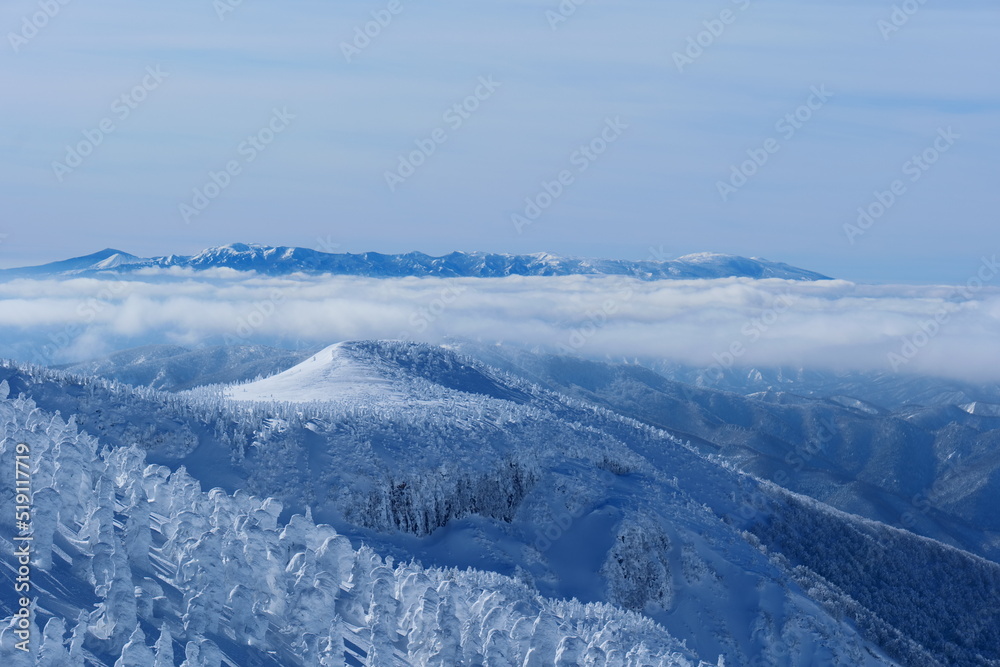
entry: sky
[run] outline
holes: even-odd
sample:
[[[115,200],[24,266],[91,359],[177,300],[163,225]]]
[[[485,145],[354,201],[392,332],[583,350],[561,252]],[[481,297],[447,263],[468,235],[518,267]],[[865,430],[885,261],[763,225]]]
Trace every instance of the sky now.
[[[996,222],[1000,144],[1000,8],[984,0],[880,2],[763,0],[674,1],[482,0],[477,2],[185,0],[162,3],[7,0],[0,9],[3,122],[0,126],[0,267],[36,264],[112,247],[140,255],[186,254],[232,242],[292,245],[342,252],[535,252],[637,259],[710,251],[769,258],[859,283],[963,284],[1000,245]]]

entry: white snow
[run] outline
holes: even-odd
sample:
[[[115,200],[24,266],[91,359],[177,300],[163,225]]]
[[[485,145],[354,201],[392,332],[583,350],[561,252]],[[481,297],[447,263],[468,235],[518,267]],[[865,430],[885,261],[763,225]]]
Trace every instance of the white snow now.
[[[1000,404],[993,404],[978,401],[959,406],[965,411],[971,414],[979,416],[996,417],[1000,417]]]
[[[399,382],[379,371],[370,363],[365,363],[353,356],[349,348],[342,342],[328,347],[297,365],[276,375],[246,384],[229,386],[226,390],[226,396],[234,400],[247,401],[327,402],[354,400],[377,396],[383,399],[394,397],[402,398],[406,395]]]

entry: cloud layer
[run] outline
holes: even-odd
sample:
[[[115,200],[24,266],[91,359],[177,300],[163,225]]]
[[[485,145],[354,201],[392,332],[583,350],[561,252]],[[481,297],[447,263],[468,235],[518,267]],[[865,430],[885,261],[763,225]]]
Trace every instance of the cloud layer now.
[[[741,279],[647,282],[610,277],[567,277],[484,279],[373,279],[346,277],[249,278],[235,272],[153,272],[123,280],[14,281],[0,286],[0,354],[47,364],[79,360],[142,344],[168,343],[192,346],[218,344],[276,344],[288,347],[321,345],[349,339],[399,338],[438,343],[452,337],[522,345],[594,358],[633,358],[676,362],[703,367],[798,365],[808,367],[920,373],[974,380],[1000,380],[997,347],[1000,331],[1000,279],[995,262],[985,260],[979,271],[960,286],[860,285],[844,281],[803,282]]]

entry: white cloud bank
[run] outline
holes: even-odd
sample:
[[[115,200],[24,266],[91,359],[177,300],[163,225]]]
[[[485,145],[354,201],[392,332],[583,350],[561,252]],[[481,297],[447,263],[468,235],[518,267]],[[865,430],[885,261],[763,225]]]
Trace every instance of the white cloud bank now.
[[[1000,267],[985,258],[977,274],[962,286],[859,285],[843,281],[808,282],[735,280],[642,282],[610,277],[565,277],[485,279],[393,279],[289,277],[275,278],[230,274],[143,275],[121,280],[21,280],[0,284],[0,354],[49,364],[77,360],[151,342],[193,345],[221,343],[315,345],[360,338],[402,338],[438,343],[449,336],[490,342],[501,341],[598,358],[605,356],[675,361],[695,366],[783,365],[928,374],[974,380],[1000,380]]]

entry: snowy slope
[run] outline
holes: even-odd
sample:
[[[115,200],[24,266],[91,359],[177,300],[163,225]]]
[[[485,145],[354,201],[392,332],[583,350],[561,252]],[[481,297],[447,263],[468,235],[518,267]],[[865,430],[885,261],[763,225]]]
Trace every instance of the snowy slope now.
[[[358,441],[380,445],[357,450],[358,459],[376,456],[379,465],[363,478],[384,476],[386,486],[403,492],[371,500],[370,512],[387,517],[361,534],[367,542],[394,545],[430,561],[522,572],[544,591],[589,600],[609,595],[620,603],[646,611],[699,650],[727,654],[732,660],[768,650],[741,630],[758,626],[757,612],[778,620],[780,631],[764,644],[782,643],[778,636],[817,611],[804,612],[795,597],[773,591],[763,608],[721,610],[705,601],[727,598],[759,599],[779,574],[714,514],[695,510],[702,502],[730,516],[738,516],[742,502],[729,497],[740,484],[675,441],[632,432],[628,445],[609,435],[625,425],[602,424],[594,431],[571,430],[561,435],[552,414],[529,413],[532,425],[546,424],[543,435],[525,429],[516,409],[502,405],[505,439],[479,433],[475,421],[497,422],[490,409],[491,398],[480,398],[474,415],[468,415],[440,392],[442,374],[427,372],[434,364],[424,361],[420,379],[439,380],[414,393],[414,378],[395,376],[382,396],[366,396],[366,409],[394,427],[358,433]],[[424,345],[353,343],[332,347],[293,370],[228,391],[299,403],[319,399],[336,404],[354,397],[353,392],[316,393],[326,377],[334,377],[333,388],[342,385],[346,354],[351,356],[348,387],[360,375],[358,365],[365,366],[383,382],[394,374],[386,358],[406,358],[402,351],[433,358],[436,352]],[[481,504],[500,524],[475,517],[440,515],[453,502],[439,481],[427,488],[427,476],[444,473],[445,480],[462,474],[477,470],[502,492],[515,493],[516,507]],[[566,402],[484,367],[480,369],[494,385],[506,383],[510,391],[534,395],[534,403],[560,415],[560,422],[601,423]],[[440,427],[420,411],[413,395],[433,396],[451,412]],[[532,467],[509,478],[483,465],[491,460],[526,460]],[[323,483],[346,489],[358,484],[341,458],[333,477]],[[393,529],[420,534],[430,531],[430,545],[383,534]],[[438,366],[469,367],[470,361],[440,350]],[[481,383],[451,383],[452,390],[482,397]],[[412,445],[421,439],[447,446],[454,442],[463,449],[430,450]],[[525,448],[522,443],[540,443],[546,440],[574,445],[550,450],[544,445]],[[662,549],[677,554],[667,561],[651,558],[647,552]],[[491,545],[487,552],[467,553],[469,540]],[[651,503],[646,485],[666,492]],[[820,659],[803,645],[800,660]],[[421,427],[399,434],[404,422],[417,422]],[[330,430],[358,429],[341,422],[329,425]],[[411,514],[419,506],[431,507],[430,515]],[[700,481],[677,487],[674,478]],[[616,542],[626,569],[616,564]],[[649,580],[639,585],[625,583],[638,577]],[[808,632],[795,640],[808,646]],[[675,475],[667,480],[660,470],[671,470]],[[663,570],[679,572],[664,580]],[[595,573],[605,582],[595,588]],[[455,423],[468,424],[455,434]],[[310,462],[313,475],[323,474]]]
[[[908,529],[996,561],[1000,560],[1000,523],[994,510],[1000,486],[1000,423],[984,404],[887,410],[850,397],[813,398],[772,390],[744,396],[672,382],[636,364],[618,365],[519,351],[514,348],[462,343],[457,348],[533,382],[582,400],[593,402],[669,432],[722,455],[746,471],[855,514]],[[262,348],[217,348],[195,351],[163,346],[123,352],[97,362],[72,366],[74,372],[100,371],[105,376],[144,385],[175,387],[179,383],[202,384],[227,375],[246,381],[269,368],[278,373],[294,363],[293,354]],[[396,382],[396,398],[420,402],[441,388],[418,383],[429,377],[445,377],[426,368],[415,374],[366,354],[363,344],[350,343],[334,346],[342,361],[378,378],[380,388]],[[285,375],[259,383],[232,388],[232,398],[302,400],[301,383],[293,383],[280,390],[264,389]],[[462,383],[453,379],[448,386],[482,391],[492,381],[481,379]],[[343,386],[330,395],[313,391],[307,400],[347,400]],[[354,396],[365,396],[364,384],[354,388]],[[220,358],[231,368],[228,373],[219,368]],[[503,398],[493,382],[492,395]],[[313,387],[322,386],[322,378],[314,379]]]
[[[835,620],[719,514],[737,517],[747,491],[728,472],[670,439],[586,406],[573,406],[512,379],[503,387],[504,375],[436,348],[389,343],[357,344],[376,360],[398,359],[400,368],[418,369],[432,379],[416,378],[443,400],[422,410],[392,397],[336,410],[309,403],[221,403],[207,395],[166,396],[175,420],[198,432],[199,446],[185,453],[169,445],[150,451],[173,468],[180,464],[210,485],[235,473],[228,486],[259,495],[277,495],[291,513],[310,507],[314,516],[358,544],[363,542],[401,561],[416,558],[427,566],[473,568],[512,576],[544,595],[593,603],[614,603],[658,621],[701,657],[713,663],[722,654],[738,665],[758,656],[766,664],[891,664],[874,647],[849,626]],[[121,432],[113,415],[137,402],[155,400],[155,393],[99,384],[78,393],[71,382],[66,387],[87,427],[113,435]],[[60,376],[50,372],[40,385],[22,374],[12,378],[20,386],[53,402]],[[693,481],[684,488],[630,447],[641,448],[677,477]],[[522,402],[490,396],[498,387]],[[524,395],[538,397],[538,406],[524,404]],[[210,453],[224,446],[227,460]],[[475,391],[452,389],[445,385],[459,385]],[[703,500],[720,505],[714,511]]]
[[[506,386],[507,378],[498,377],[487,369],[452,354],[442,354],[438,349],[401,342],[385,344],[373,341],[349,341],[329,346],[288,369],[268,377],[227,387],[223,393],[228,398],[241,401],[276,401],[296,403],[325,402],[339,405],[378,402],[411,405],[439,401],[455,391],[522,403],[530,397],[523,390]]]
[[[849,512],[908,529],[1000,562],[1000,522],[994,509],[1000,489],[1000,420],[983,411],[951,406],[886,409],[846,396],[809,397],[773,390],[746,395],[674,382],[637,364],[611,364],[558,355],[531,353],[503,346],[483,346],[466,343],[459,348],[507,371],[582,400],[595,403],[699,444],[703,451],[716,453],[746,471]]]
[[[999,612],[983,602],[999,592],[1000,568],[956,550],[788,496],[660,430],[587,402],[560,395],[448,349],[396,342],[363,341],[334,346],[304,362],[295,375],[306,382],[273,384],[255,401],[227,399],[246,387],[256,392],[263,381],[168,394],[25,368],[4,370],[11,386],[66,414],[75,414],[84,428],[119,446],[135,436],[175,428],[176,434],[145,445],[150,461],[175,469],[182,464],[203,483],[282,500],[281,520],[305,511],[347,537],[401,561],[415,558],[429,568],[468,567],[510,576],[542,595],[625,607],[657,622],[701,659],[743,665],[890,664],[885,648],[903,664],[958,664],[979,654],[983,665],[997,662]],[[838,552],[841,535],[886,547],[865,555],[865,568]],[[929,575],[938,578],[935,562],[945,563],[949,585],[935,587],[934,614],[927,614],[926,598],[912,595]],[[380,389],[358,394],[363,377]]]
[[[291,368],[278,374],[250,383],[227,389],[226,396],[238,400],[261,401],[275,400],[295,402],[334,401],[346,401],[377,397],[383,400],[417,399],[413,393],[405,390],[402,378],[391,378],[391,368],[363,363],[352,355],[352,345],[341,343],[326,348]]]
[[[396,565],[365,547],[356,549],[333,529],[299,514],[279,523],[280,503],[243,494],[228,495],[215,488],[206,494],[185,471],[145,465],[143,451],[135,447],[99,452],[99,443],[56,416],[40,412],[29,399],[0,399],[0,457],[6,473],[14,469],[15,454],[28,452],[34,491],[32,513],[33,560],[27,564],[31,618],[18,635],[17,602],[5,595],[0,602],[0,656],[9,667],[80,667],[112,664],[123,667],[185,667],[325,665],[371,665],[375,666],[487,664],[561,665],[590,664],[690,666],[700,663],[689,649],[647,619],[606,605],[581,605],[542,598],[516,581],[483,572],[431,570],[412,563]],[[15,583],[12,511],[2,516],[0,584],[11,591]],[[2,507],[11,510],[14,498],[4,492]]]
[[[480,277],[582,275],[619,275],[651,280],[737,277],[806,280],[826,280],[826,276],[778,262],[713,253],[690,255],[673,260],[625,260],[566,258],[546,253],[523,255],[454,252],[445,256],[435,257],[416,252],[394,255],[375,253],[337,254],[302,248],[237,243],[205,250],[195,255],[140,258],[109,248],[91,255],[34,267],[0,270],[0,280],[23,277],[68,276],[114,274],[154,267],[163,268],[178,267],[202,270],[222,267],[271,275],[284,275],[301,272],[380,277],[428,276],[449,277]]]

